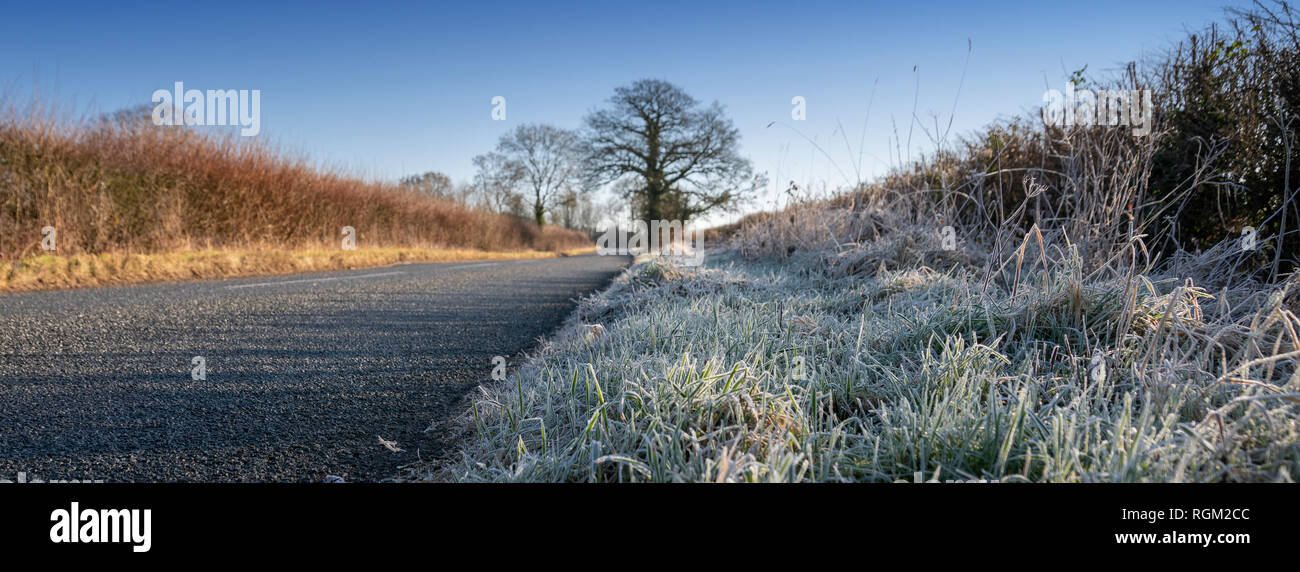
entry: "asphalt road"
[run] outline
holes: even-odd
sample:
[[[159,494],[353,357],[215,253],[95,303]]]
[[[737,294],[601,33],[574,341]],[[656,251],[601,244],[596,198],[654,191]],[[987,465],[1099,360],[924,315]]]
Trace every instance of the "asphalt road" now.
[[[0,478],[129,481],[320,481],[333,474],[350,481],[382,480],[394,475],[398,465],[440,454],[447,446],[429,424],[460,412],[466,392],[490,379],[493,356],[506,356],[513,368],[519,355],[564,321],[579,296],[604,286],[628,260],[593,255],[541,260],[402,265],[361,270],[233,280],[0,295]],[[205,358],[206,380],[191,379],[196,355]],[[381,436],[403,450],[394,453],[378,441]]]

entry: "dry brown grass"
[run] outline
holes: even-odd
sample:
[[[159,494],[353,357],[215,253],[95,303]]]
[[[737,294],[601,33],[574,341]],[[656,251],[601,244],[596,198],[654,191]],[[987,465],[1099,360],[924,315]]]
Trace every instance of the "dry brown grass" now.
[[[468,249],[504,252],[532,250],[552,252],[583,247],[591,243],[582,233],[550,227],[543,229],[526,220],[419,195],[391,184],[366,181],[335,172],[325,172],[258,141],[196,132],[182,128],[155,126],[143,119],[71,121],[33,105],[21,110],[12,106],[0,116],[0,230],[0,261],[16,262],[40,254],[41,227],[52,226],[57,230],[57,256],[105,268],[115,267],[113,260],[145,260],[138,255],[232,251],[246,257],[251,252],[278,251],[293,252],[339,246],[343,226],[355,227],[360,249],[400,248],[429,250]]]
[[[66,256],[50,255],[31,257],[18,262],[0,263],[0,293],[198,279],[216,279],[263,275],[365,268],[412,262],[454,262],[490,260],[547,258],[584,252],[590,249],[554,252],[533,250],[506,252],[459,249],[392,248],[386,249],[287,251],[279,250],[214,250],[152,254],[83,254]]]

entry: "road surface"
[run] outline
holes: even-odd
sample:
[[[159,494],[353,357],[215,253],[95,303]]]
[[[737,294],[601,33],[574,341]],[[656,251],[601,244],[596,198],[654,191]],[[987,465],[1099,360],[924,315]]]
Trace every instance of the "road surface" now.
[[[448,445],[427,429],[432,421],[460,413],[466,392],[490,379],[493,356],[506,356],[513,368],[519,355],[564,321],[578,297],[604,286],[627,262],[626,258],[593,255],[536,260],[404,265],[361,270],[231,280],[0,295],[0,480],[29,480],[178,481],[320,481],[333,474],[350,481],[382,480],[396,474],[396,466],[443,453]],[[203,357],[206,380],[194,380],[195,357]],[[379,437],[396,443],[397,453],[380,444]]]

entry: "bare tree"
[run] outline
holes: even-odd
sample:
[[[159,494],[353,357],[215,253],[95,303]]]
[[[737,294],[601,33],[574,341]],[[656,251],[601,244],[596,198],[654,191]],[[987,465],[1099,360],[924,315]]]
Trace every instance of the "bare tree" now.
[[[454,186],[450,178],[441,172],[431,171],[420,174],[403,177],[400,181],[400,185],[414,190],[428,196],[440,198],[455,198],[452,193]]]
[[[566,228],[574,228],[578,211],[581,205],[581,196],[576,187],[570,186],[562,190],[555,202],[555,208],[557,217],[562,225]]]
[[[618,187],[646,220],[686,220],[714,209],[731,207],[764,184],[761,176],[755,178],[750,162],[738,154],[739,134],[719,103],[703,106],[675,85],[662,80],[646,79],[616,89],[609,108],[593,112],[586,117],[583,135],[583,148],[588,175],[595,183],[632,182]]]
[[[533,217],[539,226],[544,225],[546,213],[563,190],[574,185],[579,177],[578,140],[574,132],[543,124],[524,124],[502,136],[498,142],[495,152],[474,158],[480,177],[528,194],[532,197]]]
[[[473,184],[483,203],[489,210],[501,213],[508,213],[521,216],[525,213],[522,208],[522,198],[517,190],[522,179],[522,173],[517,165],[500,153],[491,152],[474,157],[473,162],[477,170]]]

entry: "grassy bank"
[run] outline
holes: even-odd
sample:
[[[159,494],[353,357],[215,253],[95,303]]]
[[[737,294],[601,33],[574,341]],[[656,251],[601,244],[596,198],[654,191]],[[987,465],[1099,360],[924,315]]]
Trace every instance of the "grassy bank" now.
[[[733,253],[715,257],[701,269],[643,260],[605,292],[583,302],[574,320],[505,382],[483,387],[459,425],[467,444],[460,457],[410,472],[412,478],[477,481],[865,481],[985,479],[1003,481],[1291,481],[1300,469],[1300,382],[1296,374],[1297,336],[1296,298],[1285,285],[1276,289],[1228,288],[1212,293],[1179,275],[1088,275],[1068,256],[1022,273],[1019,282],[985,281],[984,270],[917,236],[905,233],[879,241],[867,272],[837,270],[818,259],[795,265],[745,261]]]
[[[700,269],[678,266],[664,260],[643,260],[605,292],[582,303],[572,323],[505,382],[483,387],[463,420],[466,450],[415,478],[480,481],[886,481],[923,479],[1026,481],[1291,481],[1300,468],[1300,302],[1294,277],[1271,284],[1249,278],[1251,252],[1230,240],[1199,253],[1184,252],[1156,263],[1137,234],[1075,241],[1064,231],[1003,225],[987,239],[945,243],[934,212],[944,205],[916,194],[883,192],[850,201],[809,202],[739,224]]]
[[[465,249],[390,248],[386,249],[283,251],[275,250],[215,250],[154,254],[87,254],[67,256],[43,255],[9,263],[0,262],[0,292],[27,291],[197,279],[210,279],[375,267],[408,262],[449,262],[553,257],[584,252],[589,248],[562,252],[526,251],[502,252]]]

